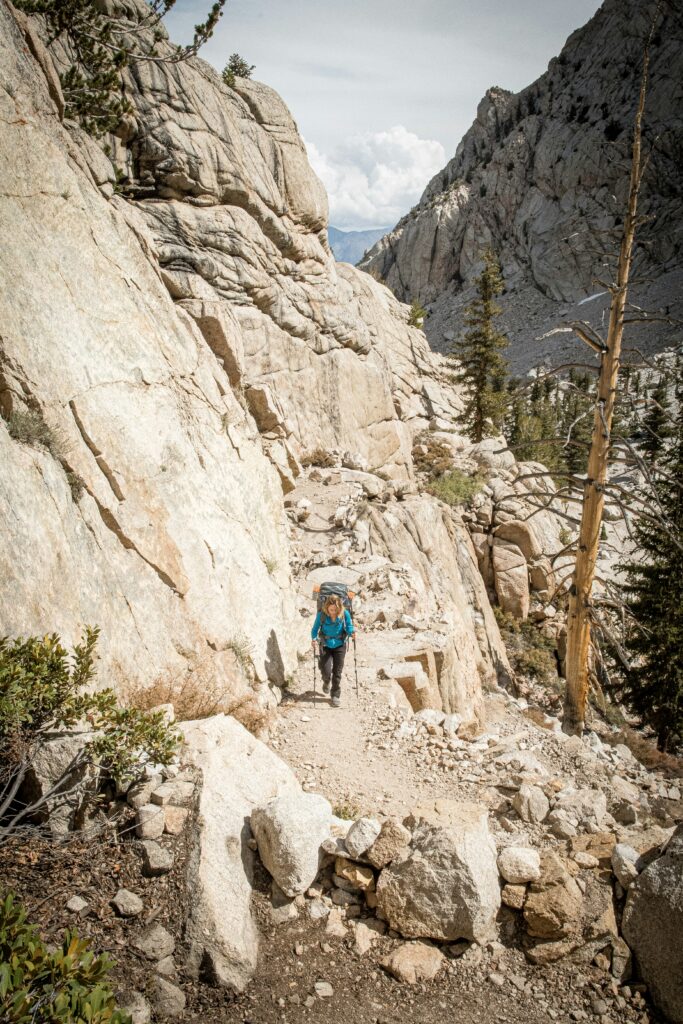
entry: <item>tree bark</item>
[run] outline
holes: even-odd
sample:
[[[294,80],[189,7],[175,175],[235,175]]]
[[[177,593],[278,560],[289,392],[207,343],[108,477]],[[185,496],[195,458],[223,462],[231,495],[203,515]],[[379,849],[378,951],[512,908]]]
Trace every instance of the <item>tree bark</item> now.
[[[573,579],[569,597],[567,632],[566,677],[567,681],[562,730],[568,733],[581,735],[584,728],[589,682],[589,661],[591,630],[591,596],[598,554],[604,506],[604,490],[608,473],[610,440],[620,362],[625,311],[636,227],[637,205],[643,170],[642,153],[642,127],[649,69],[649,39],[644,53],[639,102],[635,120],[628,203],[621,242],[615,283],[612,287],[609,326],[601,357],[599,380],[587,474],[584,484],[581,520]]]

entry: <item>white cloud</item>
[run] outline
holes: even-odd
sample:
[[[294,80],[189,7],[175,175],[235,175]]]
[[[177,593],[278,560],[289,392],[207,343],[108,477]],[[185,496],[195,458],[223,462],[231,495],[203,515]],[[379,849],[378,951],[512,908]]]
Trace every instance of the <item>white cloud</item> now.
[[[400,124],[385,131],[351,136],[326,153],[321,152],[314,143],[306,142],[310,163],[327,188],[330,206],[330,224],[343,229],[360,229],[392,225],[416,203],[430,178],[447,163],[444,148],[439,141],[421,139]]]

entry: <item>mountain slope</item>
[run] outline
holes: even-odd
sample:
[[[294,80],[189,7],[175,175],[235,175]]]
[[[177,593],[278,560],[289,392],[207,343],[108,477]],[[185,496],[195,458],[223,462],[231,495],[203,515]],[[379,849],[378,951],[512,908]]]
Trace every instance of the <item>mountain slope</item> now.
[[[461,308],[469,293],[482,248],[491,245],[501,258],[508,293],[504,305],[513,345],[513,363],[530,364],[555,352],[556,342],[535,344],[533,339],[555,326],[560,310],[605,289],[594,280],[605,276],[602,253],[615,251],[627,184],[631,131],[638,94],[643,48],[653,6],[638,0],[607,0],[588,24],[573,34],[545,74],[517,95],[492,87],[478,106],[476,119],[447,166],[431,180],[418,204],[361,262],[362,268],[387,283],[404,302],[417,298],[431,310],[426,329],[432,346],[443,349],[459,326]],[[635,294],[661,308],[680,302],[683,226],[683,4],[676,0],[664,12],[654,34],[645,130],[648,146],[657,138],[642,195],[641,212],[651,219],[642,231],[636,275],[659,279],[653,296],[646,288]],[[590,306],[599,323],[603,303]],[[652,344],[665,342],[665,331]]]
[[[389,229],[385,228],[372,229],[360,231],[344,231],[330,225],[328,229],[328,237],[329,243],[336,260],[340,262],[346,262],[355,265],[364,255]]]

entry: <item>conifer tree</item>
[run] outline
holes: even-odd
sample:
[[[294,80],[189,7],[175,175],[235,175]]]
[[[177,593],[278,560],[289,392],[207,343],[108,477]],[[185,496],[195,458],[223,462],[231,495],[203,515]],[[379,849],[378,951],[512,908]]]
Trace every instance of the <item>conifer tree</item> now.
[[[592,397],[593,383],[588,373],[582,374],[571,368],[562,395],[558,417],[559,421],[559,434],[567,444],[563,449],[563,462],[570,473],[579,475],[585,473],[588,460],[588,452],[593,424],[593,401]]]
[[[494,300],[504,289],[499,262],[492,250],[488,249],[481,255],[485,266],[476,281],[478,295],[465,310],[465,322],[468,329],[463,337],[455,343],[450,355],[456,365],[454,381],[463,386],[465,394],[465,407],[459,419],[473,441],[479,442],[486,436],[501,431],[509,401],[506,387],[507,363],[501,353],[509,343],[507,337],[497,329],[495,321],[501,310]]]
[[[662,459],[662,470],[657,476],[657,492],[664,516],[641,519],[636,528],[636,545],[642,557],[623,566],[627,581],[625,588],[626,600],[632,619],[626,638],[626,648],[634,664],[626,679],[625,700],[637,715],[655,730],[659,749],[666,750],[683,738],[683,409],[679,400],[674,436]],[[683,388],[678,398],[683,400]]]
[[[643,426],[641,446],[651,464],[656,462],[665,441],[671,434],[670,402],[668,396],[668,380],[666,375],[662,374],[652,390],[643,419]]]
[[[123,118],[132,108],[123,91],[122,70],[137,61],[171,64],[181,62],[193,56],[211,36],[221,16],[225,0],[214,0],[205,21],[195,26],[192,41],[184,46],[160,48],[167,37],[161,23],[164,16],[174,7],[176,0],[150,0],[146,6],[142,5],[132,19],[133,6],[128,10],[94,0],[16,0],[16,6],[29,15],[39,15],[43,20],[48,36],[48,44],[58,40],[72,61],[60,75],[67,116],[78,120],[85,131],[98,138],[115,130]]]

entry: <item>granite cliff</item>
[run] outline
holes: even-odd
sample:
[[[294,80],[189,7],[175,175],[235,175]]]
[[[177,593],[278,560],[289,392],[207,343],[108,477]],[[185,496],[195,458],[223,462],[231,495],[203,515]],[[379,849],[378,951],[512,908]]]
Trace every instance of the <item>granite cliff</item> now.
[[[255,688],[262,703],[273,703],[270,688],[295,674],[306,631],[292,595],[290,536],[283,500],[301,474],[301,459],[319,449],[334,449],[347,465],[383,473],[392,503],[414,489],[413,436],[457,402],[421,332],[407,326],[407,309],[369,275],[334,261],[327,242],[327,195],[311,170],[294,122],[281,99],[265,85],[241,79],[231,90],[214,70],[196,57],[183,65],[141,64],[126,73],[126,90],[135,110],[103,147],[64,117],[59,82],[60,50],[42,45],[39,26],[2,3],[0,70],[3,129],[1,214],[3,223],[1,396],[2,630],[12,634],[58,632],[74,643],[86,623],[101,625],[101,677],[122,689],[169,683],[199,689],[208,681],[240,700]],[[484,678],[494,677],[506,658],[489,608],[488,634],[477,627],[453,575],[479,579],[480,601],[488,604],[471,546],[461,543],[445,554],[451,577],[438,597],[463,641],[483,654],[462,664],[460,680],[444,680],[445,690],[461,693],[460,712],[474,714]],[[416,540],[404,557],[425,574],[431,540],[416,523],[429,516],[434,499],[424,494],[401,517]],[[47,433],[48,443],[23,443],[27,419]],[[134,25],[141,9],[130,4],[121,13]]]
[[[482,248],[489,245],[500,255],[507,291],[503,299],[506,325],[513,343],[509,354],[514,369],[525,370],[571,345],[567,334],[542,337],[563,318],[600,320],[605,307],[603,254],[615,254],[628,177],[631,131],[638,94],[644,43],[655,6],[638,0],[606,0],[593,19],[571,35],[562,51],[539,79],[517,94],[491,87],[479,105],[475,119],[449,163],[429,182],[419,203],[361,261],[362,268],[387,283],[402,301],[417,299],[430,310],[425,329],[433,347],[444,351],[459,332],[462,307],[469,299]],[[683,215],[681,174],[683,61],[683,6],[679,0],[665,6],[653,35],[645,135],[652,154],[642,193],[642,211],[644,218],[635,277],[641,280],[631,294],[639,305],[680,316],[683,275],[681,245]],[[680,337],[680,326],[642,329],[637,342],[655,351]]]

